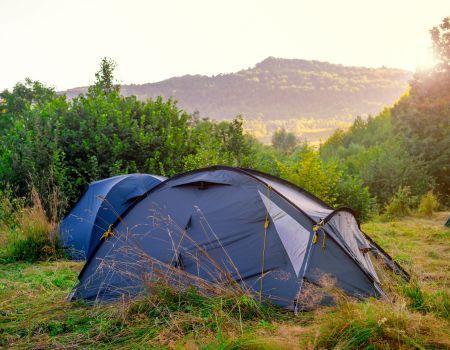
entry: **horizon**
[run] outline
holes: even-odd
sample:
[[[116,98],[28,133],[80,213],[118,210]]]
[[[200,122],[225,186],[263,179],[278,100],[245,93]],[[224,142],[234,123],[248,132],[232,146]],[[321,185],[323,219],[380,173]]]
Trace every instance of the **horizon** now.
[[[374,68],[386,67],[414,72],[417,68],[429,66],[433,63],[429,30],[450,13],[450,1],[436,0],[432,2],[418,1],[413,4],[405,0],[393,4],[386,0],[381,0],[376,5],[355,0],[347,0],[337,3],[330,1],[285,1],[281,3],[249,1],[242,4],[237,1],[213,4],[203,0],[187,3],[180,1],[159,2],[131,1],[125,5],[101,0],[86,2],[43,0],[38,2],[22,0],[3,0],[0,4],[0,39],[9,54],[0,56],[0,90],[10,88],[27,77],[40,81],[60,91],[92,84],[101,58],[108,57],[117,62],[117,80],[121,85],[153,83],[186,75],[211,76],[232,73],[250,68],[268,57],[311,60],[347,66]]]
[[[268,59],[287,60],[297,60],[302,61],[323,63],[350,68],[358,68],[379,69],[383,69],[398,70],[407,72],[413,74],[414,72],[413,70],[403,69],[403,68],[384,66],[385,65],[374,67],[353,65],[349,65],[327,61],[318,60],[314,59],[292,58],[269,56],[256,62],[251,66],[243,68],[228,72],[221,72],[210,74],[193,74],[188,72],[180,75],[167,77],[157,81],[153,81],[138,83],[128,82],[126,83],[118,82],[120,86],[129,85],[134,85],[157,84],[169,80],[173,78],[181,78],[187,76],[200,76],[204,77],[211,78],[221,75],[234,74],[244,70],[254,69],[256,65],[261,63]],[[59,90],[59,91],[63,92],[63,91],[87,87],[88,85],[82,86],[75,86],[67,89]]]

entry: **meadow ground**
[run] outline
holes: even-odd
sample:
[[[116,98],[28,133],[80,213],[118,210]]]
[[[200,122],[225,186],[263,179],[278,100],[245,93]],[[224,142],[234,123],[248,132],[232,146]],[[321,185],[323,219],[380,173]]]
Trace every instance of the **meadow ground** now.
[[[372,221],[363,225],[363,229],[412,274],[412,282],[406,283],[386,275],[383,279],[388,296],[384,299],[358,302],[342,296],[338,300],[337,305],[295,315],[270,307],[261,306],[245,296],[202,297],[193,290],[181,293],[164,288],[155,291],[154,295],[135,302],[91,307],[82,303],[69,303],[65,299],[76,282],[82,263],[63,260],[33,263],[16,263],[0,264],[0,349],[69,349],[73,348],[120,349],[176,348],[203,349],[393,349],[450,349],[450,336],[448,279],[450,268],[450,229],[442,226],[450,213],[440,212],[430,218],[408,217],[390,222]]]

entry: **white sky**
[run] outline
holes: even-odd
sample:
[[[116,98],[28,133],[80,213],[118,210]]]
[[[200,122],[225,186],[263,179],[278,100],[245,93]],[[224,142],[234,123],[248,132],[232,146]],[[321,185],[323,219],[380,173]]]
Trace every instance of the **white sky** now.
[[[12,87],[17,81],[30,77],[55,87],[60,90],[92,83],[101,57],[112,57],[118,64],[117,77],[121,83],[138,83],[153,82],[185,74],[216,74],[236,71],[249,67],[269,56],[320,60],[350,65],[379,67],[383,65],[414,70],[417,66],[430,64],[430,42],[428,30],[441,22],[443,17],[450,15],[450,0],[254,0],[178,0],[143,1],[135,0],[0,0],[0,90]]]

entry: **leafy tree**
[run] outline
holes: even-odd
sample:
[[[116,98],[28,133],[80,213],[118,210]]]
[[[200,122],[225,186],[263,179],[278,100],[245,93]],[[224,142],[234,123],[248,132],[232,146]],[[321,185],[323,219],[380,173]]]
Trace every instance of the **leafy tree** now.
[[[335,204],[338,196],[337,191],[337,185],[342,174],[338,168],[337,164],[331,162],[325,163],[322,161],[318,152],[310,148],[305,148],[302,151],[298,160],[291,160],[284,163],[279,162],[278,164],[281,176],[286,179],[309,191],[318,197],[332,205]]]
[[[433,70],[417,72],[411,83],[411,87],[409,95],[402,98],[392,111],[392,118],[396,132],[403,134],[407,143],[408,152],[414,157],[422,159],[429,173],[435,180],[437,192],[443,197],[449,198],[450,192],[450,170],[449,166],[450,162],[450,71],[449,67],[450,51],[450,18],[446,17],[441,25],[432,29],[431,34],[435,51],[439,62]]]
[[[225,164],[239,166],[248,166],[251,158],[252,143],[243,133],[242,118],[238,117],[232,121],[219,123],[191,118],[187,113],[179,109],[174,101],[158,98],[141,102],[135,96],[121,97],[118,87],[114,85],[114,62],[104,58],[96,75],[97,80],[87,93],[69,100],[37,82],[27,81],[23,84],[18,84],[12,92],[6,91],[2,93],[0,120],[8,120],[7,131],[0,141],[0,183],[9,182],[22,195],[28,193],[32,184],[47,204],[55,186],[59,188],[67,202],[75,202],[87,184],[95,180],[119,174],[134,172],[153,173],[170,176],[189,169],[215,164]]]
[[[337,157],[346,157],[350,155],[350,153],[357,153],[362,150],[372,146],[379,145],[394,137],[394,132],[391,120],[391,109],[384,109],[380,114],[375,117],[370,116],[365,120],[358,116],[348,131],[336,130],[320,148],[321,156],[325,159],[331,159]],[[354,149],[355,145],[361,148],[357,151]]]
[[[276,149],[285,154],[289,154],[292,153],[295,148],[297,144],[297,140],[296,136],[292,133],[287,131],[283,128],[276,130],[272,138],[272,144]]]
[[[434,50],[439,63],[436,68],[442,71],[450,72],[450,17],[445,17],[440,25],[432,28],[430,32]]]
[[[15,85],[12,91],[5,90],[0,93],[0,135],[5,134],[17,119],[26,119],[28,114],[32,109],[41,107],[48,101],[56,97],[54,89],[44,86],[42,83],[26,78],[23,83],[20,82]]]
[[[273,147],[269,145],[265,145],[254,139],[250,140],[251,148],[251,152],[250,150],[251,158],[248,167],[270,174],[276,176],[281,176],[278,166],[279,162],[284,162],[286,161],[283,154],[281,154]]]
[[[336,207],[348,207],[352,209],[356,212],[358,219],[364,221],[369,219],[375,207],[375,200],[370,193],[368,188],[359,177],[346,174],[344,174],[341,178],[337,185],[337,190]]]
[[[214,165],[248,166],[250,161],[251,144],[251,140],[244,134],[242,125],[243,121],[241,116],[238,116],[230,122],[215,122],[207,119],[201,120],[197,119],[194,124],[190,132],[190,144],[194,151],[185,157],[185,168],[188,170]]]
[[[101,61],[99,70],[95,74],[96,80],[94,86],[90,89],[96,89],[101,91],[106,94],[114,92],[118,92],[120,90],[120,86],[117,84],[115,84],[114,72],[118,64],[113,60],[109,58],[104,57]]]
[[[387,109],[375,117],[369,117],[366,121],[361,118],[356,119],[353,126],[346,132],[338,131],[321,147],[320,151],[323,158],[327,161],[339,162],[342,171],[350,176],[355,176],[362,181],[363,186],[375,197],[381,206],[385,205],[401,186],[409,186],[411,191],[415,195],[421,195],[431,188],[434,183],[433,178],[429,176],[426,164],[419,156],[410,154],[408,147],[409,142],[403,134],[397,134],[392,122],[391,111]],[[362,216],[368,215],[365,212]]]

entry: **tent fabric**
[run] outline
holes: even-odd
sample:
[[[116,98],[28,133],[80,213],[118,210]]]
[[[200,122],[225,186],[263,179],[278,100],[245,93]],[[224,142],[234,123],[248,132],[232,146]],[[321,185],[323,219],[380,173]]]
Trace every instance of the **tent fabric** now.
[[[373,247],[360,230],[357,222],[350,212],[336,211],[312,195],[293,185],[265,174],[244,169],[216,166],[182,174],[165,181],[145,194],[115,223],[112,236],[106,240],[102,240],[94,255],[89,258],[79,276],[79,281],[71,296],[72,300],[83,299],[93,302],[111,301],[145,292],[150,288],[152,281],[162,278],[167,282],[202,286],[219,283],[229,285],[231,280],[241,289],[268,299],[285,308],[295,311],[305,281],[319,285],[324,278],[332,278],[338,286],[349,294],[359,298],[382,295],[377,276],[369,257],[367,247]]]
[[[269,177],[258,174],[257,173],[256,177],[269,185],[285,197],[292,201],[295,205],[305,212],[308,216],[312,218],[317,222],[323,219],[333,212],[333,209],[325,206],[320,203],[315,199],[309,195],[307,195],[295,188],[287,186],[286,184],[274,180]]]
[[[166,179],[162,176],[143,174],[129,174],[112,177],[93,182],[89,185],[87,190],[78,202],[61,223],[59,229],[61,242],[71,257],[75,259],[86,259],[92,254],[100,242],[100,239],[103,234],[124,212],[133,202],[137,198]]]
[[[340,241],[344,244],[348,246],[349,253],[355,257],[359,262],[374,279],[379,282],[378,278],[368,255],[363,253],[365,251],[370,249],[370,245],[359,229],[357,222],[354,216],[348,212],[339,212],[331,218],[329,222],[327,223],[332,231],[336,233],[336,235],[340,237]]]
[[[275,226],[277,232],[290,259],[297,276],[298,277],[301,267],[302,267],[308,244],[309,238],[309,231],[307,230],[268,198],[263,193],[259,192],[267,211],[271,218]]]

